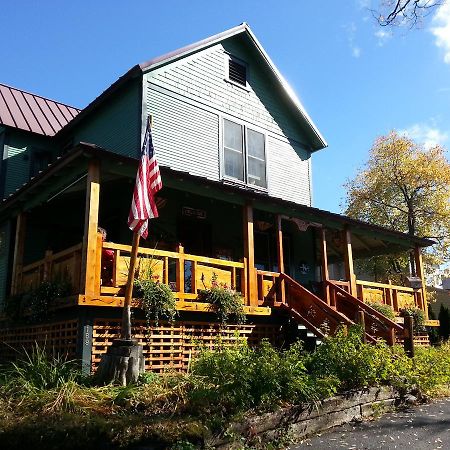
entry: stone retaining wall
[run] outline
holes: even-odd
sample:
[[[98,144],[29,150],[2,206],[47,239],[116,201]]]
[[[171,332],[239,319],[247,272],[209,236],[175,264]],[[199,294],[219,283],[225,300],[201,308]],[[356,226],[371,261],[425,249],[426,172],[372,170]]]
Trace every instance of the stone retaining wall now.
[[[239,423],[232,424],[226,432],[227,439],[223,437],[211,439],[210,445],[220,449],[227,449],[233,447],[233,440],[239,436],[250,440],[257,438],[263,441],[270,441],[282,439],[287,437],[297,440],[332,427],[344,424],[354,420],[358,421],[393,408],[398,396],[395,390],[389,387],[377,387],[359,391],[350,392],[327,399],[316,405],[305,406],[300,405],[281,409],[275,412],[249,418]]]

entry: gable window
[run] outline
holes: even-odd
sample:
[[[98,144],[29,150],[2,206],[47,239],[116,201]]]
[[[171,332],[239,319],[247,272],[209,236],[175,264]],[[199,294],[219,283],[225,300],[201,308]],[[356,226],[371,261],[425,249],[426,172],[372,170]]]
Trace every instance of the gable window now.
[[[266,168],[265,135],[246,126],[224,119],[223,134],[223,163],[224,161],[223,173],[225,177],[238,180],[248,184],[264,188],[267,188]]]

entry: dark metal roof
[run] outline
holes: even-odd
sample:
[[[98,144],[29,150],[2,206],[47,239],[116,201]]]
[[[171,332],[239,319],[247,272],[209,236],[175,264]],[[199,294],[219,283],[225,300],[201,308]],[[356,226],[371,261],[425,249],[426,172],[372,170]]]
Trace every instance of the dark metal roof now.
[[[342,226],[347,226],[355,230],[377,233],[380,239],[388,239],[389,237],[403,241],[407,245],[417,245],[421,247],[427,247],[436,243],[432,240],[418,237],[361,221],[343,215],[272,197],[266,193],[250,189],[244,190],[240,187],[192,175],[186,172],[177,171],[161,165],[161,171],[164,178],[165,174],[196,182],[200,181],[208,186],[215,187],[228,192],[244,196],[249,199],[263,201],[290,208],[299,214],[313,215],[317,222],[326,221]],[[47,168],[0,203],[0,215],[5,214],[7,209],[21,203],[28,192],[33,189],[38,189],[61,169],[81,157],[94,157],[104,160],[116,161],[120,164],[135,166],[137,170],[138,159],[113,153],[94,144],[86,143],[80,143],[69,152],[59,158]]]
[[[0,84],[0,124],[11,127],[47,136],[53,136],[76,116],[80,111],[79,109],[33,94],[2,84]]]

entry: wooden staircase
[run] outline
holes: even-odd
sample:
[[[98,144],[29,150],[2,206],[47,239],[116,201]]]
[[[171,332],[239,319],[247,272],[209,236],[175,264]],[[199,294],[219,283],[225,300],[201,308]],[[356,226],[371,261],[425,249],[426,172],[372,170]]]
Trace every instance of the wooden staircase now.
[[[285,295],[280,307],[286,310],[292,319],[296,321],[298,325],[304,327],[319,340],[323,339],[326,335],[334,334],[340,326],[350,326],[361,322],[361,317],[364,317],[365,341],[374,343],[381,339],[385,341],[390,345],[394,345],[396,333],[403,336],[403,327],[389,319],[371,307],[330,281],[327,282],[330,292],[331,303],[327,303],[286,274],[282,272],[276,280],[276,285],[266,298],[271,296],[274,291],[279,289],[283,282]]]

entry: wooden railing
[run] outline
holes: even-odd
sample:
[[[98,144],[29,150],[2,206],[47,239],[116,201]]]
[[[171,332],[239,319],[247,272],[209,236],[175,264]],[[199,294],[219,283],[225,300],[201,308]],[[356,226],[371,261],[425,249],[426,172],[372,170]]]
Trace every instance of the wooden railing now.
[[[397,312],[402,308],[407,307],[416,307],[424,310],[424,306],[422,298],[422,293],[420,289],[415,289],[408,287],[400,286],[396,285],[362,281],[358,280],[357,283],[358,298],[364,302],[377,302],[389,305]]]
[[[74,293],[78,293],[80,285],[81,258],[82,244],[79,244],[57,253],[51,251],[47,251],[44,258],[31,264],[25,266],[18,270],[18,284],[17,293],[24,293],[36,288],[45,280],[53,280],[58,279],[66,281],[70,284]]]
[[[183,247],[179,246],[178,251],[174,252],[139,247],[138,256],[138,275],[144,278],[150,276],[154,279],[169,285],[178,299],[186,301],[196,300],[199,290],[210,288],[214,278],[218,283],[226,285],[242,293],[243,297],[247,299],[246,290],[246,262],[237,262],[188,254],[184,253]],[[131,246],[107,242],[103,242],[103,248],[114,252],[111,281],[102,276],[101,296],[123,295],[127,279]]]
[[[280,306],[290,311],[291,316],[303,324],[318,337],[322,337],[329,333],[333,334],[341,326],[350,326],[355,323],[343,314],[330,306],[321,299],[287,275],[282,273],[277,281],[278,285],[282,280],[285,284],[286,292],[286,302]]]
[[[355,322],[359,322],[359,311],[364,313],[364,324],[366,334],[378,338],[383,338],[390,345],[395,344],[395,333],[403,334],[403,327],[388,318],[361,300],[355,297],[332,281],[326,281],[330,290],[330,296],[332,300],[332,304],[334,308]]]
[[[285,299],[281,287],[281,283],[278,283],[278,281],[281,273],[259,270],[256,271],[257,279],[257,285],[258,299],[260,304],[264,304],[269,301],[272,303],[277,304],[285,302]]]
[[[403,286],[356,280],[357,292],[357,298],[366,303],[371,303],[376,302],[386,304],[392,307],[396,313],[397,312],[404,307],[416,307],[425,310],[424,306],[422,290]],[[350,293],[350,283],[347,281],[329,280],[335,285]],[[330,302],[334,307],[334,300],[332,296],[330,296]]]

